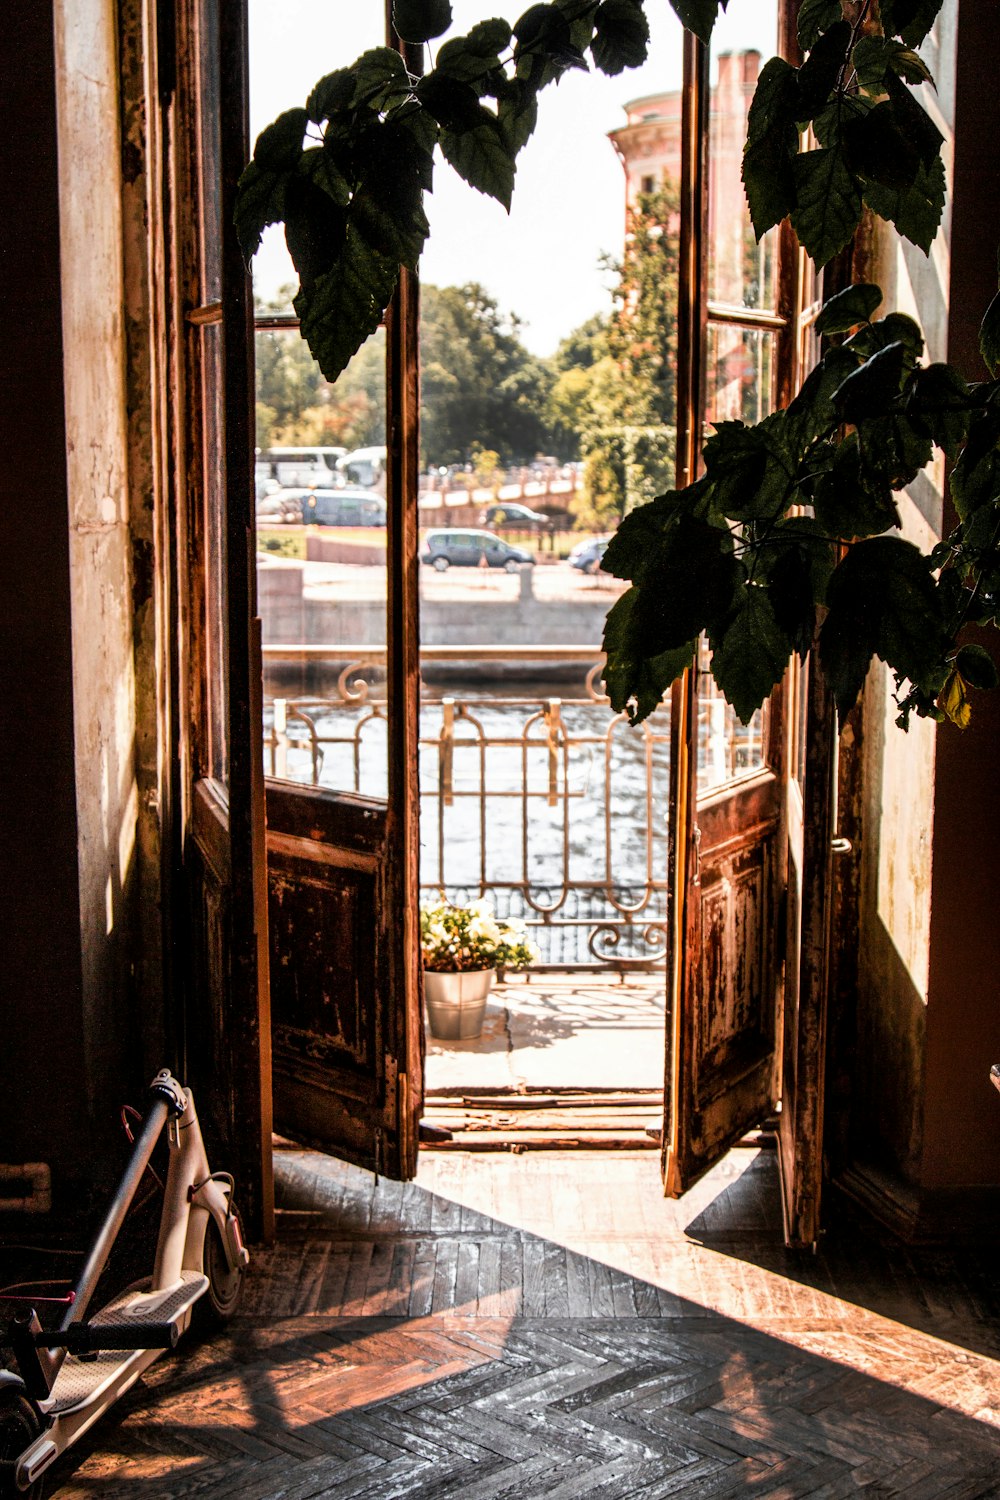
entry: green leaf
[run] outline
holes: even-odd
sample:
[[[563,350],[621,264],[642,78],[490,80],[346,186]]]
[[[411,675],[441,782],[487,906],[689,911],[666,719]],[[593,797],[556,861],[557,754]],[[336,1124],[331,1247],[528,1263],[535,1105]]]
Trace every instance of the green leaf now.
[[[890,103],[898,130],[911,142],[925,168],[930,168],[939,155],[944,138],[941,132],[917,100],[910,88],[896,76],[890,73],[885,80]]]
[[[498,119],[511,153],[517,153],[529,140],[537,124],[538,112],[538,102],[536,90],[524,80],[515,78],[506,82],[498,101]]]
[[[869,482],[885,481],[895,490],[901,489],[913,481],[932,459],[932,441],[923,424],[914,422],[907,415],[894,413],[863,421],[858,430],[863,471]]]
[[[812,441],[826,433],[837,421],[833,400],[844,381],[857,367],[857,360],[851,352],[843,348],[835,347],[827,350],[820,361],[809,374],[799,392],[781,416],[783,443],[786,450],[797,458],[801,456]],[[807,465],[811,465],[811,457],[807,457]]]
[[[918,54],[897,41],[886,37],[864,36],[855,46],[851,60],[861,86],[877,93],[884,93],[884,82],[887,72],[891,71],[911,83],[933,82],[933,78],[926,64]]]
[[[1000,367],[1000,291],[989,304],[980,328],[979,346],[983,359],[992,376],[996,376]]]
[[[334,382],[362,344],[377,328],[395,288],[398,276],[398,263],[374,250],[354,227],[348,223],[344,244],[334,266],[307,288],[303,286],[294,300],[294,308],[301,321],[301,331],[327,380]]]
[[[802,0],[797,17],[797,36],[800,47],[806,52],[815,46],[822,32],[842,20],[842,10],[840,0]]]
[[[423,43],[441,35],[452,24],[452,10],[449,0],[393,0],[392,21],[395,31],[401,40],[413,43]]]
[[[795,464],[782,441],[786,420],[785,413],[776,413],[755,427],[747,427],[738,421],[716,423],[715,432],[703,446],[707,478],[713,503],[719,514],[736,521],[772,520],[790,502],[789,489]]]
[[[821,35],[797,73],[797,117],[800,122],[810,120],[823,109],[836,87],[847,56],[852,34],[850,26],[842,18]]]
[[[849,331],[858,324],[869,322],[882,301],[882,291],[877,285],[857,282],[831,297],[824,305],[814,324],[817,333],[824,336]]]
[[[861,177],[899,191],[906,191],[915,181],[921,160],[915,147],[899,127],[893,106],[889,101],[878,105],[864,116],[853,118],[844,125],[842,137],[846,156],[852,172]]]
[[[905,349],[904,366],[911,370],[923,354],[923,339],[920,327],[912,318],[905,314],[893,312],[871,324],[860,326],[842,346],[863,361],[894,343],[901,343]]]
[[[670,0],[671,5],[684,27],[695,34],[706,46],[710,45],[712,32],[720,9],[726,10],[727,0]]]
[[[458,131],[473,128],[480,123],[483,110],[477,91],[469,84],[435,70],[420,79],[416,87],[417,98],[439,124],[445,128]]]
[[[833,546],[816,520],[805,516],[789,517],[775,527],[765,543],[757,549],[755,568],[763,571],[776,620],[790,647],[804,657],[811,645],[815,626],[816,604],[825,601],[826,588],[835,563]]]
[[[633,724],[639,723],[657,708],[668,686],[693,662],[696,641],[692,640],[674,650],[652,657],[644,655],[635,624],[635,612],[640,590],[633,587],[617,601],[606,617],[603,643],[606,656],[604,683],[613,709],[617,712],[625,712]]]
[[[284,112],[258,136],[255,146],[253,159],[262,170],[287,171],[295,168],[302,154],[305,130],[308,123],[308,114],[304,108],[294,108]]]
[[[248,265],[259,247],[265,227],[284,220],[287,186],[292,174],[261,169],[256,161],[251,161],[244,170],[239,180],[234,211],[234,225],[243,255]]]
[[[847,165],[841,150],[836,148],[822,148],[797,155],[793,164],[797,203],[791,214],[792,226],[807,253],[820,268],[828,263],[849,241],[861,219],[862,203],[859,186]]]
[[[611,76],[617,75],[627,68],[637,67],[646,59],[649,40],[649,24],[640,0],[603,0],[596,11],[591,51],[595,64],[604,73]]]
[[[355,79],[355,90],[352,102],[353,107],[365,106],[373,111],[380,111],[391,99],[403,97],[410,91],[410,79],[401,55],[393,47],[378,47],[367,51],[356,61],[351,70]]]
[[[663,535],[655,558],[646,569],[635,611],[635,624],[643,654],[651,657],[678,648],[728,612],[743,570],[735,556],[732,532],[683,514]]]
[[[314,185],[329,196],[338,206],[345,207],[349,203],[351,195],[350,185],[337,166],[331,151],[324,146],[310,147],[302,153],[299,163],[299,173],[310,178]]]
[[[721,630],[710,633],[712,652],[711,671],[716,682],[742,722],[747,723],[783,675],[791,653],[791,643],[779,625],[769,593],[761,587],[749,586],[740,592],[735,608],[723,623]]]
[[[922,42],[931,29],[944,0],[882,0],[881,12],[884,28],[887,34],[899,34],[907,47],[916,47]]]
[[[557,4],[535,4],[516,21],[513,29],[516,40],[515,61],[517,76],[526,79],[538,89],[558,78],[568,69],[577,68],[588,71],[586,61],[574,40],[574,27]]]
[[[828,614],[820,633],[820,657],[823,670],[835,695],[841,719],[849,712],[863,683],[872,655],[878,655],[902,678],[919,687],[939,666],[946,643],[934,581],[927,560],[913,545],[895,537],[876,537],[855,544],[834,571],[827,590]]]
[[[480,82],[499,65],[499,54],[510,45],[512,34],[511,26],[502,19],[484,21],[473,27],[466,36],[450,39],[439,48],[434,73],[450,76],[464,82]]]
[[[874,355],[845,379],[833,397],[834,407],[843,420],[855,424],[889,409],[899,396],[906,367],[906,348],[901,342],[894,342]]]
[[[874,213],[894,224],[899,233],[927,253],[935,239],[942,217],[945,200],[945,171],[943,162],[938,156],[929,168],[919,167],[914,183],[909,189],[900,192],[873,182],[866,183],[863,188],[864,200]]]
[[[875,483],[862,472],[857,434],[851,434],[841,442],[833,444],[829,468],[817,479],[813,491],[813,507],[816,520],[827,535],[847,540],[878,535],[900,525],[899,513],[887,482]]]
[[[977,511],[996,502],[1000,495],[1000,412],[992,405],[972,418],[964,448],[950,476],[951,497],[960,519],[964,524]]]
[[[310,121],[319,123],[333,115],[350,108],[354,98],[357,77],[351,68],[342,68],[324,76],[314,87],[307,100],[306,107]]]
[[[672,503],[674,495],[668,495],[636,508],[623,519],[611,539],[602,560],[602,571],[620,579],[643,583],[648,568],[656,558],[667,528],[676,518],[676,510]]]
[[[796,203],[794,171],[799,139],[796,118],[797,93],[795,71],[784,59],[773,58],[766,64],[759,77],[748,115],[746,142],[743,157],[742,175],[752,222],[757,239],[791,212]]]
[[[306,176],[297,175],[287,183],[284,214],[286,246],[304,287],[309,287],[335,264],[342,251],[347,227],[347,211]]]
[[[480,106],[481,121],[475,128],[459,130],[441,129],[440,144],[444,156],[469,185],[497,200],[509,211],[514,184],[515,162],[500,123],[488,110]]]
[[[955,461],[967,434],[972,414],[967,383],[957,371],[947,364],[937,363],[915,370],[911,393],[907,402],[907,414],[919,420],[951,462]]]
[[[965,681],[974,688],[982,690],[995,689],[1000,683],[1000,676],[991,654],[983,647],[977,644],[969,644],[961,648],[957,655],[955,664]]]

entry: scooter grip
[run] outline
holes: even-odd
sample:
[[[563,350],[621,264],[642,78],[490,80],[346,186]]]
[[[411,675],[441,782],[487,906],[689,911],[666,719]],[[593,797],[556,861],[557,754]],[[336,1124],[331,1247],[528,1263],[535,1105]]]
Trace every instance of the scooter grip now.
[[[88,1353],[102,1351],[171,1348],[176,1347],[180,1334],[179,1327],[174,1323],[128,1325],[124,1324],[88,1324],[84,1323],[61,1330],[46,1330],[36,1334],[34,1340],[36,1347],[63,1348],[72,1353]]]

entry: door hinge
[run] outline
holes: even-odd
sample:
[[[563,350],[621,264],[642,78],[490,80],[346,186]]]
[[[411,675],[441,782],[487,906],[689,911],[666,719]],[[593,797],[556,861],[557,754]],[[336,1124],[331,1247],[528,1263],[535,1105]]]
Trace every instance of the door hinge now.
[[[776,957],[776,967],[781,968],[786,962],[788,950],[788,918],[789,914],[788,891],[787,885],[782,891],[778,902],[776,918],[777,922],[776,943],[775,953]]]

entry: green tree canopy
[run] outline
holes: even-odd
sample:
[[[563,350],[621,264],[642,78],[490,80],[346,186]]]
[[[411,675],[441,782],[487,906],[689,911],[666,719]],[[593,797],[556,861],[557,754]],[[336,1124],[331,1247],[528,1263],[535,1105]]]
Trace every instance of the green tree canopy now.
[[[502,315],[496,302],[480,284],[472,282],[460,287],[423,286],[420,338],[421,382],[421,440],[425,462],[432,466],[467,462],[479,449],[494,449],[503,464],[526,461],[549,448],[550,430],[545,413],[553,376],[547,364],[529,353],[520,340],[518,319]]]

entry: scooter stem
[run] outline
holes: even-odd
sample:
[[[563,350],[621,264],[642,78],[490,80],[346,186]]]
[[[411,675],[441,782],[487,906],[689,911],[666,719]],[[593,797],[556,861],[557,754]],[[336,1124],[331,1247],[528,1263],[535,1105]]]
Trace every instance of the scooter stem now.
[[[122,1178],[114,1194],[103,1222],[94,1239],[81,1275],[77,1283],[75,1299],[63,1318],[59,1328],[64,1329],[83,1319],[124,1219],[133,1199],[169,1113],[176,1112],[177,1105],[172,1101],[171,1092],[160,1083],[170,1074],[160,1074],[152,1085],[155,1096]]]

